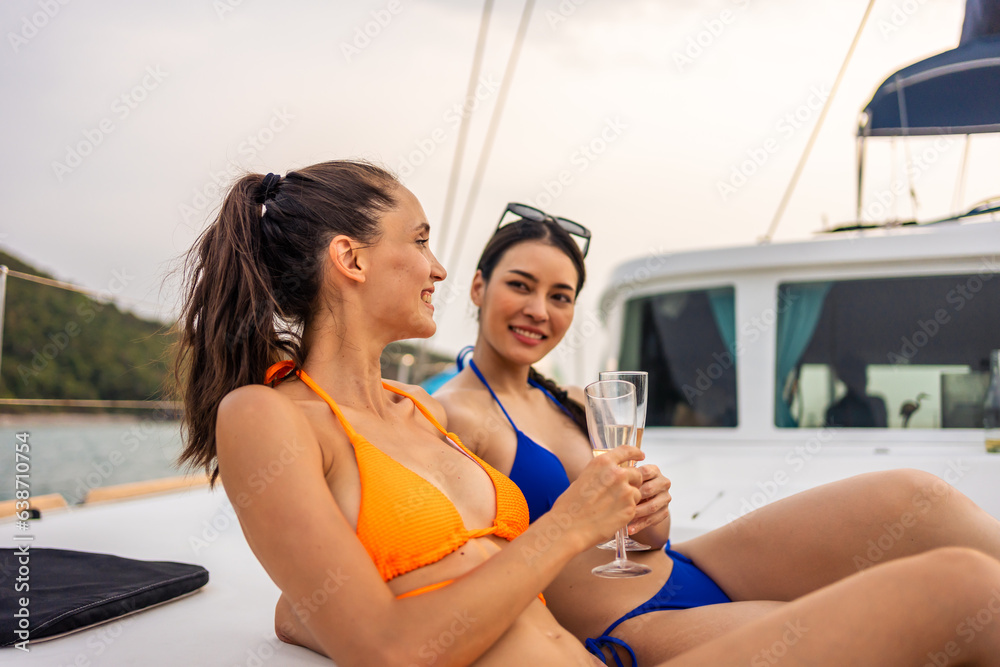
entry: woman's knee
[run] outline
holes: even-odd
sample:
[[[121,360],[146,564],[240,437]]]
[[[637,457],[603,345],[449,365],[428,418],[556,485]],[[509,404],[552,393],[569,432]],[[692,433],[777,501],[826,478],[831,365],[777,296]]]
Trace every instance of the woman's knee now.
[[[873,478],[879,496],[885,499],[892,512],[902,515],[908,512],[918,515],[926,514],[935,509],[939,509],[952,503],[958,494],[949,483],[937,476],[922,470],[914,469],[898,469],[877,473]]]
[[[988,598],[992,595],[1000,595],[1000,561],[980,551],[964,547],[941,547],[913,557],[914,563],[919,571],[918,577],[925,581],[937,583],[954,595],[967,596],[971,599]]]

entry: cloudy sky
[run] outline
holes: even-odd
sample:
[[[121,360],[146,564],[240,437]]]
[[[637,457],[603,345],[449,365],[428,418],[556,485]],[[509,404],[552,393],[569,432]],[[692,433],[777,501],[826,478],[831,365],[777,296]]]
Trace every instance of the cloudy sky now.
[[[281,172],[331,158],[367,157],[399,172],[439,229],[463,103],[472,116],[456,211],[462,212],[525,3],[497,0],[492,13],[481,76],[473,100],[465,99],[483,3],[454,0],[365,0],[349,2],[190,0],[162,3],[7,0],[0,8],[4,37],[0,65],[3,99],[0,246],[65,280],[103,291],[124,284],[117,296],[146,314],[169,318],[176,310],[175,285],[163,278],[207,222],[227,180],[240,170]],[[532,203],[591,227],[595,238],[588,262],[591,278],[580,308],[591,308],[615,264],[644,253],[754,242],[765,233],[867,6],[867,0],[774,0],[654,1],[540,0],[535,4],[492,154],[461,250],[454,249],[458,218],[432,243],[450,271],[448,283],[465,295],[476,257],[508,200]],[[906,64],[957,45],[964,10],[962,0],[878,0],[794,197],[775,236],[778,241],[811,236],[822,227],[854,219],[857,114],[886,75]],[[960,201],[953,201],[963,145],[957,140],[919,173],[917,216],[927,220],[995,193],[1000,145],[989,136],[974,143],[969,159],[970,180]],[[475,327],[465,297],[441,306],[435,348],[451,352],[472,339]],[[907,153],[884,140],[870,148],[867,191],[872,198],[902,175]],[[914,215],[908,197],[868,211],[870,219]],[[909,156],[920,155],[932,140],[913,139]]]

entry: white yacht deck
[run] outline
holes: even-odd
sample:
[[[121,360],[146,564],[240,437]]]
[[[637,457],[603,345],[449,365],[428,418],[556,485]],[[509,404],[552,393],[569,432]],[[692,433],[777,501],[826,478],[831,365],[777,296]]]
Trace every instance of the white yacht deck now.
[[[265,665],[330,665],[327,660],[307,650],[281,643],[273,634],[273,611],[279,592],[250,551],[224,491],[200,489],[48,512],[31,524],[34,546],[107,553],[144,560],[166,560],[200,564],[210,571],[210,581],[202,590],[188,597],[68,636],[31,645],[29,654],[10,648],[2,650],[5,664],[86,667],[104,665],[224,665],[258,667]],[[897,448],[880,456],[860,451],[858,447],[826,447],[814,452],[795,452],[793,446],[707,443],[682,445],[666,442],[659,428],[647,431],[647,461],[657,464],[672,481],[673,541],[679,542],[720,526],[754,508],[811,487],[862,472],[902,467],[923,469],[945,478],[994,516],[1000,517],[1000,456],[987,454],[975,446]],[[8,545],[16,532],[13,522],[0,525]]]
[[[210,572],[209,584],[190,596],[73,634],[40,643],[31,642],[27,653],[9,647],[0,653],[5,665],[47,665],[57,667],[217,665],[255,667],[266,665],[331,665],[330,661],[308,650],[280,642],[273,633],[273,612],[279,593],[249,549],[223,489],[212,492],[200,489],[44,513],[41,519],[31,522],[32,546],[105,553],[143,560],[161,560],[200,564]],[[11,521],[0,525],[4,541],[11,546],[14,534],[22,535]]]

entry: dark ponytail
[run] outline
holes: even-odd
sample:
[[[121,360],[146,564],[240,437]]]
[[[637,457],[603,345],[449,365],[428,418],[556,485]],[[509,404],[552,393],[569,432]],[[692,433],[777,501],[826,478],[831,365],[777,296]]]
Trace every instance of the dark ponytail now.
[[[584,406],[570,397],[567,391],[563,389],[552,380],[539,373],[534,367],[529,367],[529,380],[532,380],[542,386],[553,395],[556,399],[567,411],[575,424],[585,436],[589,436],[585,410]]]
[[[262,383],[268,366],[289,357],[300,367],[307,351],[303,349],[302,335],[317,308],[326,248],[334,237],[342,233],[362,243],[376,243],[381,232],[379,216],[395,207],[394,191],[399,182],[389,172],[366,162],[334,161],[307,167],[284,176],[249,174],[236,182],[226,197],[216,220],[205,230],[188,253],[184,264],[185,298],[179,322],[180,338],[174,373],[184,401],[186,441],[179,463],[204,468],[214,482],[217,477],[215,423],[219,404],[228,393],[244,385]]]

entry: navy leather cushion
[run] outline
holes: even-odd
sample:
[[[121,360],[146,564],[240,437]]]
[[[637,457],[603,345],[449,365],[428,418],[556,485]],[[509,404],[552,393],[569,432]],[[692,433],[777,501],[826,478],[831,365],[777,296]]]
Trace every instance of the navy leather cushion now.
[[[25,639],[15,631],[24,628],[16,614],[22,613],[21,598],[28,598],[27,615],[31,642],[79,630],[182,596],[198,589],[208,583],[209,575],[206,569],[198,565],[161,561],[142,561],[104,554],[45,548],[30,548],[26,555],[19,549],[0,549],[0,647],[12,646]]]

